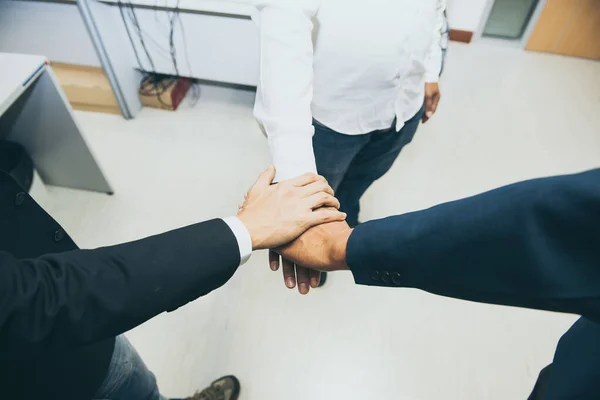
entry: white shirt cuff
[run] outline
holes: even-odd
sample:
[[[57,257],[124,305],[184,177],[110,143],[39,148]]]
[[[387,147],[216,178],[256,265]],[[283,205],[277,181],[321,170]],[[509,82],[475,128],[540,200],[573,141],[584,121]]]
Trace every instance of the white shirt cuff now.
[[[426,83],[438,83],[439,81],[439,74],[431,73],[427,73],[429,74],[425,74],[424,78]]]
[[[246,263],[249,259],[252,253],[252,240],[250,235],[247,229],[243,223],[236,217],[230,217],[222,219],[229,227],[236,238],[238,245],[240,253],[240,266]]]
[[[426,70],[424,75],[425,83],[436,83],[439,81],[442,65],[442,48],[438,46],[432,50],[433,53],[429,56],[425,63]]]
[[[269,137],[269,144],[274,164],[276,168],[276,174],[274,183],[293,178],[308,172],[317,173],[316,165],[312,142],[312,135],[286,135],[278,137]]]

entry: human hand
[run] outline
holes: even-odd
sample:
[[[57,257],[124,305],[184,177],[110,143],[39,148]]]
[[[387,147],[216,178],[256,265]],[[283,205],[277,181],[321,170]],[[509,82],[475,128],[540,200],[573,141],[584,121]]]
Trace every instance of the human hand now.
[[[253,250],[275,248],[288,243],[315,225],[337,221],[343,221],[347,215],[338,211],[339,203],[333,195],[333,191],[324,178],[315,174],[305,174],[289,180],[281,182],[276,185],[271,185],[275,175],[275,168],[271,166],[261,174],[256,182],[249,191],[244,202],[241,206],[237,216],[247,229],[251,237]]]
[[[321,279],[321,271],[314,269],[310,269],[295,265],[293,262],[282,257],[274,250],[269,250],[269,263],[272,270],[277,271],[281,265],[283,270],[284,284],[290,289],[296,288],[296,283],[298,280],[298,289],[301,294],[307,294],[311,288],[316,288],[320,285]]]
[[[335,271],[348,269],[346,262],[346,246],[352,230],[345,221],[341,221],[318,225],[308,230],[296,240],[291,243],[274,250],[282,256],[284,282],[288,288],[294,288],[297,283],[300,294],[307,294],[311,288],[317,287],[319,283],[319,271]],[[271,269],[277,270],[279,266],[279,256],[270,254]]]
[[[441,96],[440,88],[438,83],[425,83],[425,112],[422,118],[422,122],[425,123],[431,118],[436,111],[440,100]]]

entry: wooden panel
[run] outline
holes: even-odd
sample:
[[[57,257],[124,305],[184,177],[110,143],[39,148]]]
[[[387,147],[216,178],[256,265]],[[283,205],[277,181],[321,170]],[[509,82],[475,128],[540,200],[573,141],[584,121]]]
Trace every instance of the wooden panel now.
[[[530,37],[526,47],[527,50],[547,52],[553,52],[562,32],[571,16],[575,10],[575,2],[570,0],[548,0],[537,22],[534,30]]]
[[[538,51],[573,56],[600,59],[600,0],[548,0],[526,47],[527,50]]]
[[[557,43],[555,49],[556,53],[561,54],[596,59],[600,59],[600,0],[575,0],[578,6],[567,29]]]
[[[104,112],[119,114],[120,112],[117,102],[109,82],[102,68],[56,63],[52,63],[51,66],[61,86],[73,108],[77,110]]]
[[[121,113],[119,107],[109,106],[102,106],[83,103],[71,103],[73,110],[93,112],[97,112],[104,113],[120,115]]]

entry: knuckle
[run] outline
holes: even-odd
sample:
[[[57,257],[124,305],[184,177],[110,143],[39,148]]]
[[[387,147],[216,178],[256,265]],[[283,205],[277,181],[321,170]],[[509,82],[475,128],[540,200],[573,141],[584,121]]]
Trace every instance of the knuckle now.
[[[278,187],[279,192],[284,194],[287,195],[291,194],[293,190],[293,186],[291,184],[287,184],[283,186],[282,185],[279,189]]]

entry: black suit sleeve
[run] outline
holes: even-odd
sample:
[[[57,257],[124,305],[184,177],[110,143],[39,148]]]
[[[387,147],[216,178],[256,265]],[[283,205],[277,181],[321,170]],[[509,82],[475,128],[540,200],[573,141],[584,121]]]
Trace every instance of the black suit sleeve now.
[[[356,228],[348,241],[347,260],[358,284],[419,288],[437,294],[474,301],[565,312],[578,314],[600,321],[600,169],[578,174],[538,179],[514,184],[469,198],[440,205],[426,210],[366,223]]]
[[[223,285],[235,272],[241,260],[235,236],[222,220],[213,220],[133,242],[94,250],[80,250],[30,259],[16,259],[7,253],[0,251],[0,343],[13,352],[25,347],[29,353],[34,348],[47,348],[52,346],[85,344],[120,334],[165,311],[171,311]]]

